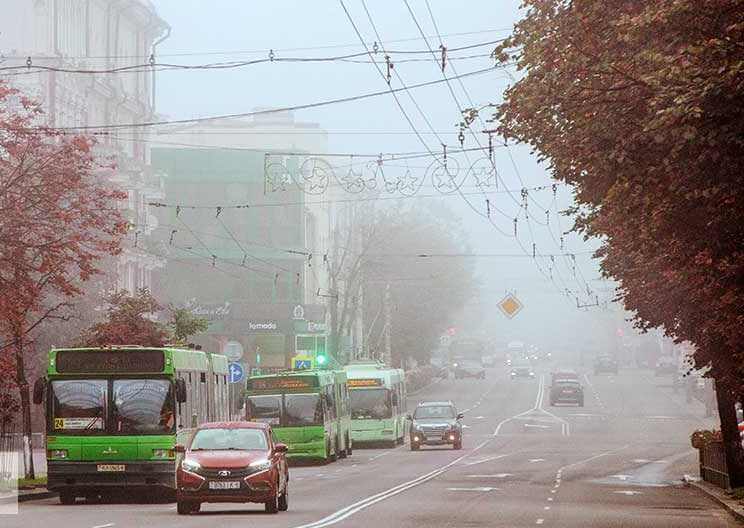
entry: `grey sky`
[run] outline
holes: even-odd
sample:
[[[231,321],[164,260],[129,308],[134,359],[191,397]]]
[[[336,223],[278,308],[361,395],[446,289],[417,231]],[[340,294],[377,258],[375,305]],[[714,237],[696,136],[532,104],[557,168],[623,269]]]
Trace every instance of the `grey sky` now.
[[[315,1],[155,0],[160,15],[172,26],[172,35],[158,49],[158,61],[196,64],[268,57],[268,49],[275,49],[275,57],[336,55],[362,51],[361,45],[339,2],[330,0]],[[382,90],[387,86],[372,64],[339,63],[273,63],[222,71],[185,71],[163,72],[158,76],[157,101],[160,112],[174,119],[249,111],[257,107],[287,106]],[[499,334],[519,336],[529,334],[547,344],[559,336],[575,336],[577,329],[594,327],[596,322],[618,317],[600,311],[578,312],[538,271],[530,258],[483,258],[478,260],[484,304],[487,308],[486,326]],[[425,150],[406,122],[391,95],[304,111],[297,114],[299,120],[315,121],[330,132],[329,147],[333,152],[392,152]],[[502,39],[519,16],[518,1],[459,1],[430,0],[435,19],[441,35],[484,31],[477,34],[442,37],[448,48]],[[366,1],[384,47],[397,50],[420,50],[427,49],[403,1]],[[451,146],[457,145],[456,126],[461,114],[445,84],[410,91],[442,139]],[[485,219],[477,215],[459,196],[442,199],[463,218],[474,253],[518,253],[522,251],[513,238],[503,236]],[[554,213],[550,218],[551,236],[545,224],[545,210],[555,210],[552,191],[540,191],[530,204],[532,234],[522,218],[518,227],[523,246],[531,253],[533,239],[540,254],[561,251],[554,239],[561,237]],[[510,190],[552,183],[526,147],[513,147],[514,165],[505,149],[497,149],[496,160],[502,178]],[[455,94],[463,107],[499,102],[509,79],[502,71],[497,71],[464,80],[466,92],[454,81]],[[571,265],[563,260],[556,264],[566,285],[573,289],[598,286],[596,265],[584,254],[575,258],[581,272],[574,278]],[[397,64],[396,71],[407,85],[442,78],[433,60]],[[507,213],[503,217],[493,210],[492,221],[504,232],[513,233],[512,216],[519,213],[518,192],[513,198],[503,193],[490,195],[491,205]],[[492,304],[507,290],[515,290],[526,305],[524,313],[508,323]],[[407,94],[401,93],[399,98],[430,149],[440,152],[441,147]],[[378,40],[360,0],[344,0],[356,25],[368,43]],[[408,0],[427,36],[436,34],[424,0]],[[486,57],[455,62],[458,74],[487,67],[493,63]],[[567,235],[564,242],[567,249],[578,253],[590,250],[596,243],[587,244],[575,235]],[[557,200],[559,209],[570,203],[570,190],[561,187]],[[485,213],[485,198],[469,197],[473,208]],[[488,53],[493,47],[476,48],[471,54]],[[598,336],[615,323],[604,322]],[[435,36],[428,43],[436,49],[440,43]],[[469,134],[464,146],[477,146]],[[562,227],[567,230],[571,220],[562,218]],[[559,289],[564,287],[556,272],[554,277]],[[481,134],[480,143],[487,144],[486,136]],[[393,86],[400,86],[399,79],[393,78]]]

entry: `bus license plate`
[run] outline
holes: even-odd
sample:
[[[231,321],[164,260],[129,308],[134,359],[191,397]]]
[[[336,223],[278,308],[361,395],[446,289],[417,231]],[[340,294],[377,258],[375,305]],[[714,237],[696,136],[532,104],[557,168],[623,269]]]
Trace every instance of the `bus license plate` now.
[[[122,464],[101,464],[97,465],[97,472],[125,472],[126,466]]]
[[[234,489],[240,489],[240,481],[210,481],[209,484],[209,489],[217,490]]]

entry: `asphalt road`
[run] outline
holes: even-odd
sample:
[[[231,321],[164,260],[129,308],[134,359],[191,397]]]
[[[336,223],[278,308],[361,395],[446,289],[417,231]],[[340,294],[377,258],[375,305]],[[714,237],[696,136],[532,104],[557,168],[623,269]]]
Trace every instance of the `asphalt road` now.
[[[466,415],[465,445],[462,451],[434,447],[412,453],[406,445],[395,449],[356,449],[352,457],[326,466],[300,467],[291,469],[290,506],[289,512],[268,516],[260,505],[204,505],[200,514],[186,517],[176,515],[174,504],[125,501],[115,503],[62,506],[52,499],[21,504],[19,516],[2,518],[3,527],[52,526],[62,528],[245,526],[320,528],[333,525],[340,527],[519,527],[523,526],[590,527],[688,527],[703,528],[738,526],[733,519],[707,498],[680,482],[685,474],[696,475],[696,455],[688,441],[690,430],[707,424],[700,403],[685,404],[684,394],[674,394],[669,378],[655,378],[650,370],[622,369],[619,375],[586,375],[586,406],[549,407],[547,399],[549,365],[543,366],[535,380],[510,381],[504,368],[489,369],[487,380],[441,381],[410,400],[411,407],[419,399],[453,399]]]

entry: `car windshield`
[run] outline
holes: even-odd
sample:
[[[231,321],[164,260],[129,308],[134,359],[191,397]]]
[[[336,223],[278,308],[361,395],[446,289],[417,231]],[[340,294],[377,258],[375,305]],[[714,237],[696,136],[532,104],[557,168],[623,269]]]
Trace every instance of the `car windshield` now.
[[[447,405],[439,406],[430,406],[421,406],[417,408],[414,414],[414,419],[451,419],[455,418],[455,413],[453,407]]]
[[[59,380],[51,382],[51,418],[50,425],[53,431],[62,431],[89,432],[93,433],[104,431],[106,427],[107,404],[108,398],[108,380],[94,379],[92,380]]]
[[[113,381],[112,405],[113,411],[113,424],[115,432],[121,434],[166,434],[174,431],[175,423],[173,385],[169,380],[161,379],[128,379]]]
[[[247,412],[249,420],[256,422],[266,423],[272,425],[280,425],[281,421],[282,395],[268,395],[266,396],[252,396],[248,398],[247,405],[248,409]]]
[[[390,391],[384,388],[376,389],[355,389],[350,391],[351,419],[381,419],[390,418],[392,414]]]
[[[285,419],[283,425],[290,426],[296,426],[317,425],[323,423],[323,410],[321,402],[320,395],[316,394],[289,394],[285,395]]]
[[[236,428],[210,428],[198,430],[195,434],[191,443],[190,450],[264,450],[268,449],[268,442],[266,432],[258,429]]]

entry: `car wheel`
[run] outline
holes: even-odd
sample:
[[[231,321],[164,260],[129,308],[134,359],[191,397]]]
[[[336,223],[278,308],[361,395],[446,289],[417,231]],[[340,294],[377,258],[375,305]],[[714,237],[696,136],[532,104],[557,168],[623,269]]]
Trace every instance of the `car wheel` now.
[[[278,510],[283,512],[288,510],[288,489],[285,488],[285,492],[281,494],[278,500]]]
[[[420,446],[418,443],[412,442],[410,444],[410,450],[413,451],[418,451],[420,447]]]
[[[185,501],[177,501],[177,513],[180,515],[188,515],[194,511],[194,506],[192,503]]]
[[[200,502],[196,502],[192,504],[191,514],[192,513],[199,513],[201,508],[201,504]]]
[[[458,440],[454,442],[453,447],[454,450],[461,450],[462,448],[462,440]]]
[[[264,503],[266,513],[273,514],[277,513],[279,510],[278,504],[279,500],[279,496],[274,496],[272,499],[267,502]]]
[[[76,497],[74,493],[70,491],[61,491],[59,495],[60,503],[64,505],[71,505],[76,503]]]
[[[338,458],[345,459],[343,458],[347,458],[348,454],[347,453],[348,439],[348,437],[344,445],[345,446],[343,450],[339,451],[338,456]]]

